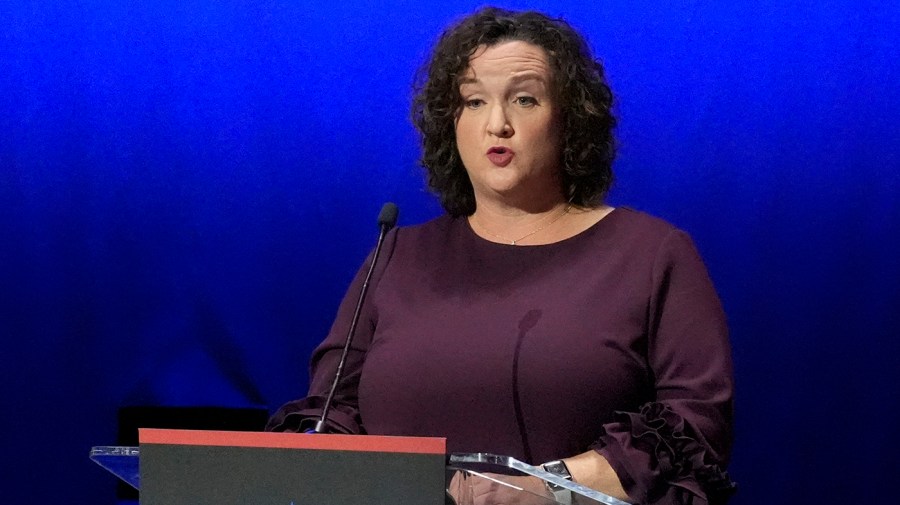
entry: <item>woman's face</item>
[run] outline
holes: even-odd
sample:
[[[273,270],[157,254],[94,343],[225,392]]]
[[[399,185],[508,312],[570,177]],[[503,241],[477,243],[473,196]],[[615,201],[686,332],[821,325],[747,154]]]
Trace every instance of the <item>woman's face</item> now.
[[[551,68],[546,52],[540,47],[521,41],[509,41],[489,47],[481,47],[474,53],[459,87],[463,103],[456,122],[456,138],[461,159],[472,183],[477,201],[497,199],[520,204],[535,205],[557,202],[562,196],[559,178],[561,137],[558,105],[553,94]]]

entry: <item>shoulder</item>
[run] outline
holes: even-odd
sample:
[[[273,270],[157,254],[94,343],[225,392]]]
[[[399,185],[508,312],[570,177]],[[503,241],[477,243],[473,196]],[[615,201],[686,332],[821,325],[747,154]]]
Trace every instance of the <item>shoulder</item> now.
[[[678,248],[686,246],[692,247],[692,242],[688,233],[663,219],[632,208],[623,206],[618,208],[607,217],[610,237],[621,246],[651,252],[658,253],[662,250],[674,247]]]
[[[435,233],[439,233],[453,226],[458,220],[446,214],[444,214],[419,224],[403,226],[398,229],[398,233],[401,233],[405,236],[411,237],[419,235],[429,235]]]
[[[421,260],[446,249],[447,245],[452,238],[466,235],[461,228],[460,219],[455,219],[447,215],[443,215],[420,224],[402,226],[392,229],[385,238],[383,246],[384,250],[382,254],[386,257],[385,263],[405,263],[405,267],[411,266],[409,262],[415,260]]]
[[[659,280],[670,270],[685,265],[702,270],[703,262],[692,239],[686,231],[663,219],[629,207],[619,207],[601,221],[602,227],[592,234],[592,244],[606,263],[622,271],[633,272],[637,275]]]
[[[655,238],[663,238],[673,232],[679,230],[674,225],[663,219],[627,206],[617,207],[609,217],[614,217],[614,221],[619,232],[637,237],[643,237],[648,239]]]
[[[628,208],[619,208],[622,210],[621,221],[622,234],[630,236],[633,253],[636,257],[640,255],[638,251],[642,250],[644,259],[651,268],[652,276],[656,283],[666,283],[677,281],[684,286],[711,285],[707,268],[692,238],[687,232],[660,218]]]
[[[465,218],[454,218],[445,214],[420,224],[410,225],[397,228],[395,237],[396,247],[409,248],[407,247],[419,248],[444,244],[452,237],[457,237],[464,233]]]

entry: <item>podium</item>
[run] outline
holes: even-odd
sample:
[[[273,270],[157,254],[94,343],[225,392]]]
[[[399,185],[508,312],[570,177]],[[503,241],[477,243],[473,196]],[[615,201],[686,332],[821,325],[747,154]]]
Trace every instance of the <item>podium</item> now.
[[[482,453],[445,455],[445,439],[420,437],[386,437],[382,436],[140,429],[140,447],[100,446],[91,449],[89,458],[140,491],[140,505],[259,505],[380,505],[485,505],[495,503],[520,503],[532,505],[630,505],[625,502],[577,484],[510,457]],[[557,492],[551,494],[549,483]]]

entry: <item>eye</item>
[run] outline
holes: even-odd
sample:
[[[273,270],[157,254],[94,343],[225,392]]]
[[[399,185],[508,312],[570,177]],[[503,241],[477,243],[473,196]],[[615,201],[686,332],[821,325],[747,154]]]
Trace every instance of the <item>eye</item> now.
[[[531,96],[524,95],[522,96],[517,96],[513,102],[524,107],[530,107],[534,106],[538,104],[537,100]]]
[[[477,109],[481,107],[485,103],[484,100],[476,98],[472,98],[474,99],[467,99],[465,102],[465,107],[469,108],[470,109]]]

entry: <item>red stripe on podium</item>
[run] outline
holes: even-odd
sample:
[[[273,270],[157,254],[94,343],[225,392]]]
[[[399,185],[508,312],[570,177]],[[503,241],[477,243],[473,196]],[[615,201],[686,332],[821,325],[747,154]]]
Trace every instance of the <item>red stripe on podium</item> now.
[[[194,430],[175,430],[142,428],[138,430],[140,444],[158,444],[210,446],[329,450],[429,454],[446,454],[446,439],[431,437],[406,437],[363,435],[319,434],[256,432],[204,431]]]

